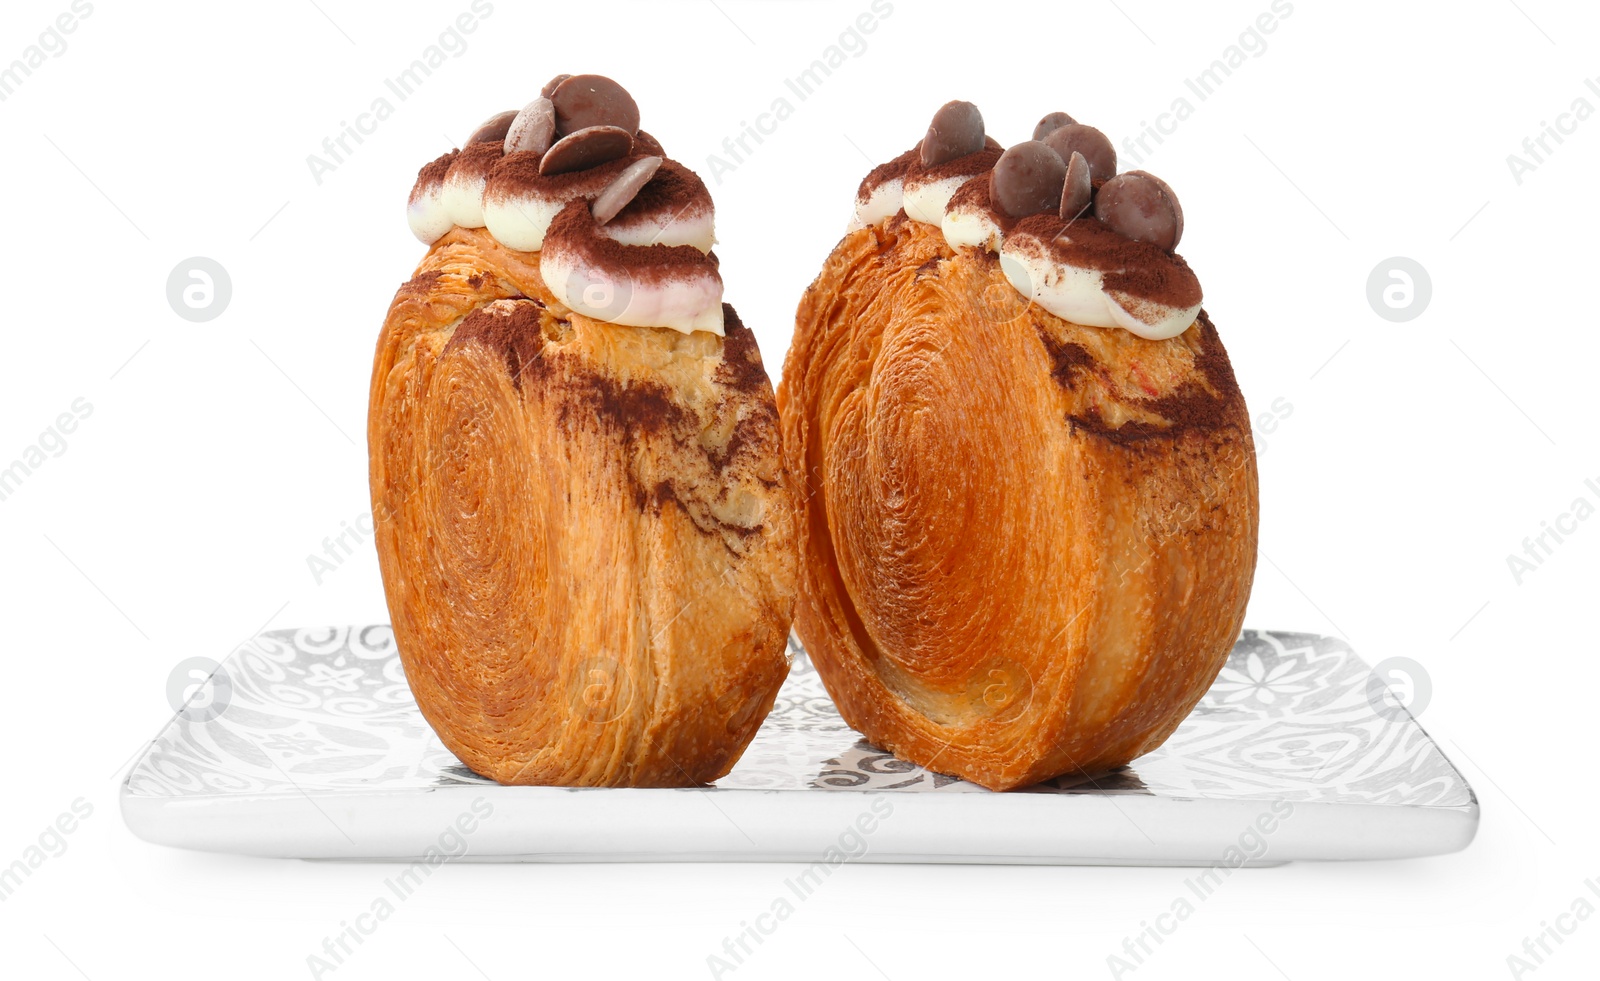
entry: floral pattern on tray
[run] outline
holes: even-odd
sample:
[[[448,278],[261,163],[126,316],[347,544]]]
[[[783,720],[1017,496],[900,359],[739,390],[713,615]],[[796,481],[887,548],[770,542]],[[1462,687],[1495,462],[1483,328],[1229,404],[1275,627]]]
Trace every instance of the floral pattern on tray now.
[[[422,717],[409,691],[388,625],[269,631],[235,651],[198,692],[220,710],[180,712],[135,765],[127,779],[127,793],[142,797],[417,790],[484,782],[444,748]],[[1378,711],[1368,696],[1372,672],[1341,640],[1316,635],[1246,630],[1210,691],[1165,745],[1111,775],[1061,777],[1023,792],[1051,794],[1146,795],[1193,799],[1271,799],[1444,807],[1473,805],[1471,788],[1416,722],[1404,711]],[[793,666],[772,711],[738,765],[712,789],[989,793],[975,785],[897,759],[863,741],[839,716],[798,640],[790,638]]]

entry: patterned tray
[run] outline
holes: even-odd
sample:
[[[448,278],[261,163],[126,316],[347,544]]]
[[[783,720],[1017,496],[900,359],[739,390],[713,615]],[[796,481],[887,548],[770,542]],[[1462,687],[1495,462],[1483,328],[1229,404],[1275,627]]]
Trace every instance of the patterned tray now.
[[[271,631],[235,651],[137,761],[123,787],[123,812],[133,830],[147,840],[210,850],[323,858],[400,858],[422,855],[454,818],[488,811],[457,858],[554,859],[809,859],[836,844],[840,827],[875,825],[861,860],[1205,864],[1222,860],[1255,827],[1243,864],[1273,864],[1291,859],[1386,857],[1440,853],[1465,847],[1477,827],[1477,802],[1469,785],[1407,712],[1383,697],[1370,669],[1340,640],[1308,634],[1244,631],[1214,686],[1166,744],[1109,777],[1066,777],[1020,792],[998,794],[894,758],[866,743],[841,720],[798,641],[791,638],[793,667],[773,710],[737,767],[713,787],[678,791],[499,787],[466,769],[441,745],[414,705],[387,625]]]

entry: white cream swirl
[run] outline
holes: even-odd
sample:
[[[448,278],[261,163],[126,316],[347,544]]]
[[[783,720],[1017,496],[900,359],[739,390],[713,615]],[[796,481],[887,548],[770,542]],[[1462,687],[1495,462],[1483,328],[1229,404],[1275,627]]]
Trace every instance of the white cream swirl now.
[[[621,325],[670,328],[686,334],[701,330],[724,336],[722,301],[723,287],[715,258],[689,245],[626,245],[604,236],[584,202],[572,202],[552,222],[539,258],[540,275],[553,295],[569,308],[592,318]]]
[[[497,156],[485,145],[475,145],[432,161],[419,175],[408,205],[408,223],[419,240],[431,245],[455,227],[484,227],[502,246],[539,255],[540,274],[550,292],[571,309],[591,318],[625,326],[662,327],[686,333],[701,330],[723,335],[722,284],[714,255],[714,210],[708,190],[698,176],[675,161],[665,160],[633,198],[604,226],[595,222],[588,206],[638,157],[630,156],[574,172],[551,175],[539,174],[540,155],[525,150]]]
[[[1195,322],[1201,308],[1197,281],[1193,288],[1194,303],[1165,303],[1107,283],[1107,273],[1125,274],[1135,266],[1168,266],[1171,278],[1194,276],[1179,258],[1142,253],[1121,267],[1106,258],[1106,237],[1117,235],[1090,217],[1052,229],[1046,239],[1013,221],[1009,232],[988,205],[988,175],[946,177],[913,174],[882,180],[858,194],[851,230],[879,223],[902,209],[911,220],[939,226],[950,249],[975,248],[997,253],[1004,276],[1017,291],[1064,320],[1088,326],[1125,329],[1141,337],[1159,340],[1179,335]],[[1073,252],[1101,256],[1092,264],[1072,261]]]

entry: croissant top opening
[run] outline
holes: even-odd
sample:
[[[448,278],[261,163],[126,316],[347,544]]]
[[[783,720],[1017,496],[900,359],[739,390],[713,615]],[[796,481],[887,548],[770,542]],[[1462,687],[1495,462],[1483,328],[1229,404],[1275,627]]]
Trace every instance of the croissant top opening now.
[[[1104,134],[1060,111],[1045,115],[1035,127],[1032,138],[1005,149],[985,133],[981,113],[970,103],[956,101],[939,108],[921,142],[871,171],[858,187],[851,230],[876,225],[903,211],[909,219],[938,226],[951,249],[974,248],[995,252],[1008,279],[1019,292],[1063,319],[1089,326],[1124,329],[1151,340],[1178,336],[1196,322],[1203,297],[1198,278],[1175,250],[1183,230],[1183,211],[1170,185],[1145,171],[1117,172],[1115,148]]]
[[[544,254],[555,218],[576,201],[584,214],[568,216],[566,236],[550,262],[540,261],[541,274],[554,295],[577,301],[573,308],[593,318],[623,325],[664,327],[686,332],[705,330],[722,335],[722,287],[714,255],[714,209],[708,188],[690,169],[667,157],[658,140],[639,128],[638,106],[617,82],[600,75],[557,75],[528,106],[492,115],[459,147],[422,167],[408,200],[408,223],[418,239],[430,246],[454,227],[483,228],[506,248]],[[652,273],[666,263],[678,270],[672,277]],[[693,247],[687,260],[681,247]]]

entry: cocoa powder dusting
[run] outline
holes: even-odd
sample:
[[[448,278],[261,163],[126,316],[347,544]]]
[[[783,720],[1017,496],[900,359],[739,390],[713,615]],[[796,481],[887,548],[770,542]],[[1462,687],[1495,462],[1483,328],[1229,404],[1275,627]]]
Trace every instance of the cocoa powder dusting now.
[[[401,285],[397,291],[397,295],[418,295],[425,296],[431,293],[438,282],[442,278],[443,272],[436,270],[430,270],[418,274]]]
[[[424,165],[419,171],[418,176],[408,200],[412,204],[430,189],[440,183],[461,151],[454,149]]]
[[[741,322],[731,304],[723,303],[724,335],[722,358],[714,370],[713,379],[717,384],[743,392],[758,391],[771,387],[753,332]]]
[[[610,161],[585,169],[556,174],[544,175],[539,173],[540,155],[530,151],[518,151],[502,156],[490,169],[486,184],[485,201],[500,201],[536,190],[551,197],[560,197],[563,192],[579,189],[583,192],[597,194],[639,157],[629,156]]]
[[[1200,331],[1201,345],[1194,361],[1195,370],[1204,377],[1206,385],[1193,378],[1184,381],[1173,393],[1153,399],[1139,399],[1139,404],[1167,420],[1165,425],[1140,421],[1126,422],[1119,426],[1110,426],[1096,413],[1069,415],[1066,420],[1072,428],[1085,430],[1116,444],[1127,446],[1158,437],[1173,438],[1188,432],[1208,432],[1236,425],[1243,414],[1243,399],[1224,348],[1208,316],[1202,310],[1193,329]],[[1097,372],[1097,361],[1082,345],[1059,342],[1042,327],[1035,325],[1052,363],[1052,377],[1066,388],[1075,390],[1078,374]]]
[[[914,161],[918,159],[920,148],[920,143],[891,160],[872,169],[862,181],[858,189],[857,200],[864,203],[871,197],[872,192],[882,185],[897,178],[903,178]]]
[[[947,205],[947,211],[955,211],[967,208],[989,212],[992,217],[1006,229],[1008,219],[1012,225],[1015,220],[1009,220],[1007,216],[991,207],[989,197],[989,183],[992,172],[977,175],[962,184],[952,196]]]
[[[479,344],[502,359],[515,388],[521,392],[524,369],[539,362],[545,341],[541,328],[541,317],[545,309],[539,301],[531,299],[516,300],[500,300],[474,310],[461,321],[440,353],[440,359],[468,344]]]
[[[611,270],[626,272],[634,284],[654,283],[696,274],[716,276],[716,260],[691,245],[670,246],[659,244],[647,246],[628,246],[600,233],[590,213],[587,200],[577,199],[566,205],[551,223],[546,236],[545,250],[552,252],[559,248],[569,248],[581,255],[587,263]]]
[[[469,175],[475,177],[486,177],[493,167],[504,155],[503,142],[487,141],[470,144],[458,151],[449,170],[458,175]]]
[[[681,164],[671,159],[664,159],[657,171],[638,193],[608,224],[614,226],[622,226],[645,218],[651,214],[669,210],[674,213],[686,213],[694,205],[703,205],[704,210],[711,210],[712,203],[709,191],[695,174]]]
[[[1069,390],[1076,390],[1078,372],[1093,371],[1096,365],[1095,358],[1083,345],[1061,341],[1041,325],[1035,325],[1037,334],[1044,345],[1052,366],[1051,376],[1057,384]]]
[[[1033,236],[1056,262],[1101,271],[1105,289],[1121,291],[1141,299],[1177,308],[1189,307],[1201,302],[1202,294],[1198,279],[1180,255],[1168,253],[1151,243],[1127,239],[1092,217],[1080,217],[1069,221],[1049,212],[1029,216],[1015,223],[1014,232]]]
[[[991,171],[1003,153],[998,148],[987,148],[928,168],[922,166],[919,158],[913,160],[906,173],[907,179],[940,180],[951,177],[982,174]]]

